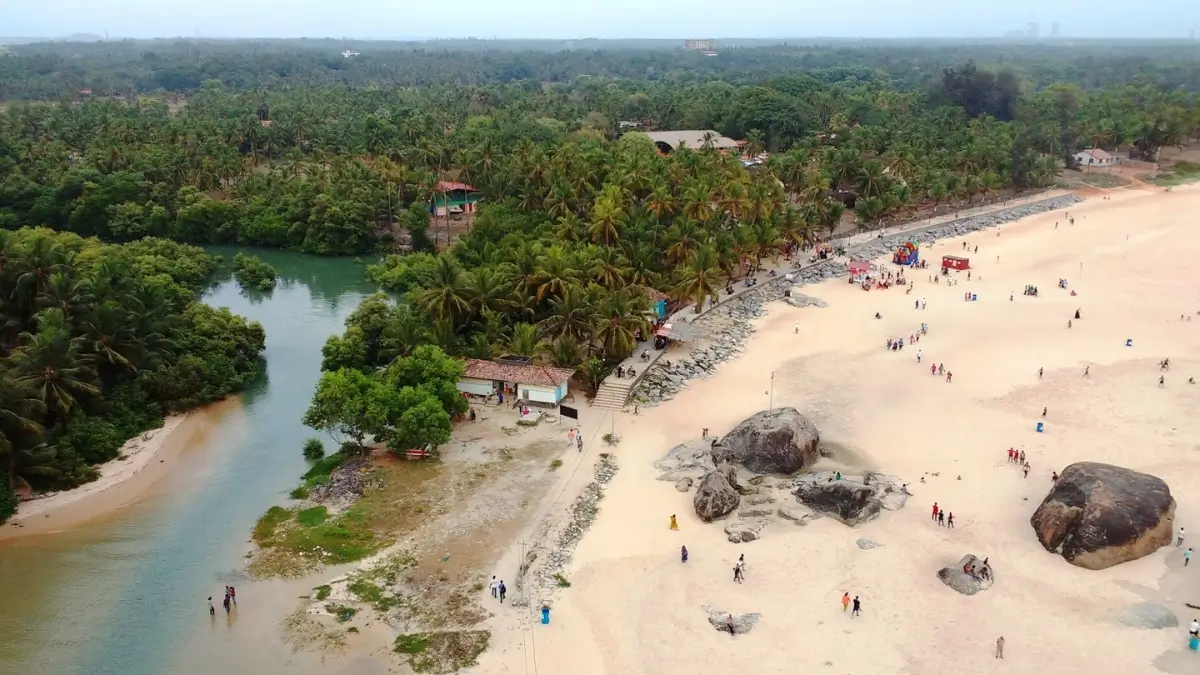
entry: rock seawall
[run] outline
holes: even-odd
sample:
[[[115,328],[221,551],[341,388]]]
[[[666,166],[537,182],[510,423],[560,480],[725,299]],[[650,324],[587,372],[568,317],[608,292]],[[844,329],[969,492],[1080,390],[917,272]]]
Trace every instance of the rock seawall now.
[[[689,380],[711,375],[719,364],[741,352],[741,346],[754,330],[750,322],[766,314],[766,304],[785,298],[783,293],[793,287],[845,276],[847,272],[845,263],[825,260],[791,272],[793,278],[790,282],[783,276],[761,281],[758,286],[721,303],[694,321],[702,327],[715,321],[726,320],[708,348],[692,350],[688,357],[667,366],[662,358],[644,374],[632,398],[644,408],[673,398]],[[960,236],[1046,212],[1070,207],[1082,201],[1074,195],[1065,195],[882,237],[849,248],[848,253],[855,258],[873,259],[888,254],[900,242],[910,240],[923,243]]]

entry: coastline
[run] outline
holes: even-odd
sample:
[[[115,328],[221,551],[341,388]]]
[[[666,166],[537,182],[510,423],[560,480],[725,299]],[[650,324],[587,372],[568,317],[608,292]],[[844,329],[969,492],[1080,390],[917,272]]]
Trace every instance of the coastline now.
[[[166,417],[162,426],[129,439],[121,448],[118,457],[100,465],[100,478],[76,488],[58,492],[50,496],[20,503],[17,513],[0,528],[0,541],[51,533],[77,527],[88,522],[104,517],[137,501],[144,496],[157,481],[166,476],[172,466],[168,461],[174,459],[185,444],[177,441],[186,434],[181,433],[204,407],[198,410]]]
[[[976,282],[961,281],[984,301],[963,304],[961,293],[929,284],[920,271],[912,276],[930,302],[929,358],[947,361],[956,372],[953,388],[916,376],[912,365],[879,349],[885,335],[911,331],[911,296],[884,291],[862,293],[822,271],[795,280],[830,308],[781,304],[783,285],[764,282],[757,296],[729,304],[736,316],[712,318],[745,322],[745,334],[730,337],[722,324],[721,358],[684,348],[672,360],[690,358],[694,365],[669,384],[649,378],[662,394],[643,401],[639,417],[614,412],[626,432],[616,453],[625,459],[597,519],[566,566],[573,589],[534,588],[534,595],[553,602],[556,621],[542,627],[527,609],[499,613],[493,620],[495,643],[471,672],[496,673],[537,666],[600,675],[708,667],[743,669],[697,607],[763,612],[764,622],[737,652],[762,650],[753,667],[765,673],[829,665],[847,650],[872,655],[870,672],[945,672],[956,667],[991,673],[988,642],[1002,633],[1024,650],[1013,659],[1063,672],[1089,672],[1098,660],[1069,664],[1056,657],[1064,643],[1075,647],[1081,624],[1108,644],[1129,644],[1112,657],[1130,672],[1149,672],[1150,662],[1166,672],[1185,655],[1172,648],[1174,631],[1136,631],[1108,622],[1136,598],[1166,603],[1185,622],[1178,598],[1199,589],[1181,589],[1179,551],[1169,548],[1103,574],[1079,570],[1042,551],[1028,534],[1028,512],[1040,502],[1051,470],[1079,460],[1108,461],[1164,477],[1179,491],[1177,521],[1188,520],[1196,501],[1183,490],[1196,474],[1176,431],[1157,433],[1139,423],[1143,401],[1141,362],[1122,346],[1127,328],[1175,319],[1193,297],[1173,299],[1150,291],[1159,281],[1129,275],[1155,259],[1158,275],[1179,273],[1178,256],[1167,265],[1144,248],[1152,240],[1180,237],[1179,223],[1196,191],[1176,189],[1166,200],[1143,189],[1113,192],[1110,202],[1093,198],[1068,206],[1081,222],[1058,230],[1050,212],[1030,213],[1015,221],[915,237],[932,254],[953,253],[965,235],[983,251],[971,257]],[[912,480],[931,475],[918,500],[940,500],[963,509],[961,531],[927,530],[921,505],[852,530],[827,519],[798,530],[773,523],[763,541],[730,546],[721,530],[728,522],[702,524],[692,513],[691,496],[661,481],[652,464],[675,445],[696,438],[701,423],[719,434],[768,403],[767,373],[771,373],[774,407],[793,405],[816,418],[824,438],[849,451],[815,468],[886,471]],[[996,556],[1007,568],[1003,587],[978,599],[988,611],[969,610],[931,574],[966,551]],[[1004,473],[988,449],[998,441],[1027,443],[1036,459],[1028,482]],[[1160,329],[1137,331],[1140,349],[1183,357],[1194,340],[1171,321]],[[864,594],[879,618],[865,621],[866,634],[842,625],[837,599],[848,587]],[[1044,292],[1041,301],[1019,298],[1022,283],[1051,288],[1059,277],[1069,277],[1080,298]],[[931,410],[940,432],[917,443],[898,442],[892,431],[917,421],[932,426]],[[893,623],[911,612],[942,617],[944,632],[933,634]],[[746,553],[754,579],[744,587],[721,582],[740,553]],[[1049,403],[1053,434],[1032,434],[1023,417]],[[803,657],[786,659],[769,645],[791,641],[796,630],[805,631]],[[1081,304],[1090,321],[1066,333],[1057,321]],[[1155,447],[1152,456],[1128,456],[1124,445],[1134,436]],[[574,495],[567,496],[541,529],[562,525]],[[1029,631],[1020,617],[1036,611],[1051,638]],[[1082,364],[1096,364],[1108,382],[1077,377]],[[877,261],[900,232],[891,234],[863,256]],[[854,543],[860,535],[888,547],[865,554]],[[693,561],[680,569],[677,550],[682,541],[693,551]],[[942,638],[970,647],[965,654],[937,649]],[[638,635],[669,631],[680,640],[647,642]],[[665,518],[678,512],[681,532],[666,535]],[[815,329],[796,339],[791,326],[801,321]],[[515,562],[509,554],[497,566],[510,575]],[[1027,380],[1044,362],[1046,381]],[[1132,243],[1122,224],[1139,221]],[[1112,420],[1111,409],[1135,412]],[[881,309],[883,320],[863,319]]]

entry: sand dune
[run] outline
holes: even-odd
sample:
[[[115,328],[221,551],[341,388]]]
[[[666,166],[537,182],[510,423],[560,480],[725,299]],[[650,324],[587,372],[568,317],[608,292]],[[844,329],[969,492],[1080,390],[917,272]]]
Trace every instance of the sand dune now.
[[[677,398],[636,417],[622,416],[621,471],[609,488],[598,519],[575,553],[570,588],[556,594],[553,623],[520,628],[526,618],[518,609],[497,618],[504,625],[477,672],[550,673],[621,675],[703,672],[774,674],[805,672],[926,674],[1011,672],[1104,673],[1200,672],[1200,657],[1186,651],[1187,600],[1200,605],[1200,568],[1183,570],[1181,551],[1174,548],[1101,572],[1078,569],[1040,548],[1027,521],[1049,487],[1051,472],[1079,459],[1110,462],[1158,475],[1170,484],[1178,502],[1177,522],[1200,535],[1194,486],[1200,477],[1200,386],[1185,383],[1200,372],[1200,293],[1194,277],[1200,242],[1191,230],[1200,190],[1177,189],[1170,193],[1144,191],[1091,200],[1071,210],[1074,227],[1058,211],[969,236],[972,279],[961,273],[958,286],[933,285],[918,271],[915,290],[863,291],[840,280],[805,288],[829,308],[772,307],[739,359],[724,364],[716,376],[690,384]],[[721,523],[703,524],[692,514],[691,497],[656,479],[652,463],[675,444],[697,437],[705,425],[719,434],[768,404],[771,372],[775,372],[773,404],[794,406],[815,419],[825,439],[846,449],[817,468],[870,469],[899,475],[916,495],[906,508],[854,529],[826,518],[804,527],[772,524],[755,543],[728,544]],[[934,573],[967,553],[990,557],[999,579],[990,591],[963,597],[941,584]],[[1161,602],[1176,611],[1182,627],[1149,632],[1120,625],[1116,619],[1128,606],[1141,601]],[[704,607],[763,615],[753,632],[735,637],[711,629]],[[922,321],[929,324],[921,366],[911,345],[897,353],[884,351],[885,339],[914,333]],[[928,519],[934,500],[955,514],[956,530],[937,528]],[[1010,446],[1024,447],[1033,468],[1027,480],[1004,456]],[[838,603],[843,591],[862,597],[863,616],[851,620]],[[921,251],[927,260],[962,251],[962,240],[949,240]],[[745,585],[733,584],[731,567],[744,552],[748,565]],[[1173,366],[1162,389],[1157,386],[1159,359],[1170,357]],[[930,363],[945,363],[955,380],[929,376]],[[994,640],[1002,634],[1007,640],[1005,661],[993,659]],[[854,545],[861,537],[884,545],[868,552]],[[1033,431],[1044,407],[1048,408],[1046,433]],[[1038,284],[1042,297],[1023,297],[1024,284]],[[1059,277],[1067,277],[1077,297],[1055,287]],[[686,566],[677,559],[681,543],[692,553]],[[680,518],[680,532],[666,528],[672,513]],[[978,302],[963,302],[967,289],[979,295]],[[918,298],[927,299],[927,310],[912,309]],[[1083,319],[1066,325],[1078,307]]]

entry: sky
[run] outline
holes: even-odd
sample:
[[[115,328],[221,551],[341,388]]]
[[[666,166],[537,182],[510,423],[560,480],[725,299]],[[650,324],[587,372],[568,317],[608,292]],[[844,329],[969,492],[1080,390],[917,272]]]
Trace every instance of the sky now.
[[[188,36],[221,37],[313,37],[389,39],[470,37],[483,38],[629,38],[940,37],[998,37],[1037,21],[1043,37],[1057,21],[1063,37],[1187,38],[1190,29],[1200,30],[1198,0],[1144,0],[1135,4],[1120,0],[995,0],[970,3],[959,0],[858,0],[853,4],[812,0],[573,0],[458,0],[452,3],[399,0],[0,0],[0,37],[58,37],[80,33],[138,38]]]

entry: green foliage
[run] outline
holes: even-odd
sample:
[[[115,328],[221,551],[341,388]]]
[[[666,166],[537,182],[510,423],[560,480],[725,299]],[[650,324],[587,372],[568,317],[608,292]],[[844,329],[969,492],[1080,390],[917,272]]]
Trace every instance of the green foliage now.
[[[436,447],[450,440],[452,419],[466,412],[469,406],[457,390],[456,385],[463,371],[463,365],[434,346],[416,347],[411,355],[394,358],[385,371],[369,373],[344,367],[336,371],[324,373],[303,421],[309,427],[325,431],[337,438],[347,436],[356,447],[363,448],[367,436],[387,442],[389,448],[399,452],[412,448]],[[359,324],[349,328],[366,343],[366,333],[382,335],[386,328],[374,326],[375,306],[385,315],[376,318],[384,322],[389,309],[386,303],[365,303],[351,319]],[[326,361],[330,361],[330,349],[326,344]]]
[[[277,528],[283,523],[291,518],[291,514],[288,510],[278,506],[272,506],[257,522],[253,532],[253,539],[260,544],[272,540]]]
[[[0,494],[6,497],[17,484],[27,483],[34,489],[65,489],[97,478],[93,465],[114,459],[126,440],[161,425],[165,414],[216,400],[242,388],[259,373],[258,355],[265,343],[262,328],[224,310],[214,310],[195,301],[216,266],[216,260],[196,248],[160,239],[144,239],[119,246],[45,229],[0,230],[0,318],[7,329],[0,331],[0,469]],[[95,215],[85,209],[71,213],[82,223]]]
[[[256,256],[251,256],[241,253],[237,253],[234,258],[234,276],[244,290],[267,291],[274,289],[276,283],[277,273],[275,269]]]
[[[553,577],[556,583],[557,587],[562,588],[569,588],[571,584],[568,579],[559,573],[555,573]]]
[[[357,612],[355,608],[347,606],[332,604],[326,605],[326,610],[339,622],[343,623],[352,620]]]
[[[328,598],[332,590],[330,585],[322,585],[315,588],[315,594],[314,596],[317,601],[322,601]]]
[[[489,631],[474,631],[464,630],[407,634],[399,635],[394,642],[394,651],[407,659],[409,667],[416,673],[450,674],[458,672],[476,665],[479,655],[488,649],[491,635]]]
[[[293,489],[289,494],[289,498],[295,500],[301,500],[306,499],[309,495],[309,487],[302,485]]]
[[[427,253],[415,253],[407,255],[389,255],[378,264],[367,266],[367,279],[395,293],[406,293],[414,289],[423,287],[432,280],[437,262],[437,256]]]
[[[303,445],[303,455],[305,459],[313,461],[322,459],[325,455],[324,446],[320,439],[316,438],[308,438]]]
[[[557,470],[563,466],[563,460],[559,459],[551,460],[549,467],[551,471]]]

